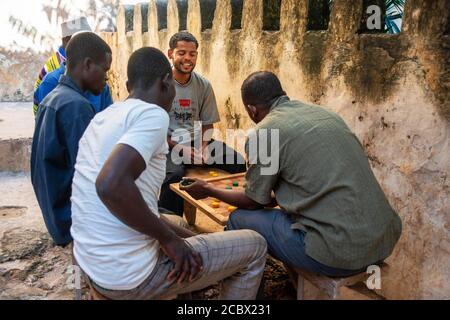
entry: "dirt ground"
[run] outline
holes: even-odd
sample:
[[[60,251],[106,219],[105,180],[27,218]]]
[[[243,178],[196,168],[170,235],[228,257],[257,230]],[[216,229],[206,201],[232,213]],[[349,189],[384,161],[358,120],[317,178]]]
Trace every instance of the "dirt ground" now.
[[[7,168],[0,168],[0,300],[11,299],[74,299],[74,292],[68,286],[70,275],[71,256],[69,250],[54,246],[52,241],[47,232],[31,184],[29,172],[10,173],[2,170],[10,170],[11,161],[15,163],[24,162],[23,167],[28,167],[29,158],[21,159],[8,159],[3,163]],[[34,119],[30,110],[31,103],[0,103],[0,141],[20,140],[31,137]],[[264,278],[268,280],[265,292],[266,299],[291,299],[295,297],[295,293],[282,266],[273,260],[269,260]],[[221,231],[221,227],[206,217],[198,215],[196,232],[212,232]],[[193,299],[215,299],[219,293],[217,285],[193,294]],[[88,297],[85,290],[83,297]]]
[[[70,287],[70,277],[71,256],[69,248],[55,247],[47,232],[30,182],[30,177],[28,173],[20,173],[16,174],[0,172],[0,300],[8,300],[13,299],[30,300],[58,299],[69,300],[74,299],[74,292]],[[295,299],[296,293],[282,264],[269,257],[264,274],[264,289],[259,298],[268,300]],[[223,227],[217,224],[203,214],[197,214],[195,231],[199,233],[223,231]],[[193,299],[215,299],[218,295],[218,284],[192,294]],[[367,288],[365,294],[363,290],[346,290],[343,295],[343,299],[377,299],[381,298],[371,294],[367,294]],[[311,285],[305,282],[305,299],[326,299],[323,295]],[[87,298],[87,291],[84,287],[83,297]]]
[[[17,228],[5,232],[0,242],[0,300],[16,299],[25,300],[34,299],[74,299],[74,292],[67,286],[70,276],[70,271],[71,257],[69,248],[62,248],[54,246],[52,241],[47,233],[28,229]],[[295,292],[282,265],[273,259],[269,259],[264,276],[265,287],[263,299],[295,299]],[[216,299],[218,294],[220,286],[216,285],[192,294],[192,299]],[[0,216],[7,214],[10,210],[0,210]],[[86,286],[83,286],[83,297],[87,298]]]
[[[71,257],[69,248],[55,247],[47,232],[27,228],[17,227],[3,232],[0,242],[0,300],[44,300],[48,299],[71,300],[75,298],[74,292],[70,286],[70,274]],[[258,299],[273,300],[291,300],[296,298],[296,292],[282,264],[269,256],[263,278],[264,288],[263,293],[258,295]],[[219,290],[218,284],[192,294],[192,300],[202,300],[217,299]],[[6,207],[0,207],[0,220],[11,219],[21,219],[20,215],[22,208]],[[369,293],[364,295],[348,288],[343,297],[345,299],[377,299],[381,298]],[[200,217],[197,230],[203,232],[209,227],[217,231],[220,227],[216,225],[212,228],[214,222],[207,222],[208,218]],[[326,299],[315,289],[310,285],[305,287],[307,299]],[[82,298],[88,299],[87,287],[83,283]]]

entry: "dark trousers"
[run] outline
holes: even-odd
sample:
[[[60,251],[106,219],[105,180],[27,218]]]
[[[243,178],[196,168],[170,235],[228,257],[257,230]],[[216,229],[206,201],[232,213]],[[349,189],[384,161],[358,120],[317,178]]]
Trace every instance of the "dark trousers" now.
[[[291,228],[293,222],[282,210],[277,209],[245,210],[239,209],[230,215],[227,226],[227,230],[236,230],[249,229],[257,232],[266,239],[268,247],[268,253],[276,259],[285,263],[292,267],[298,268],[332,277],[346,277],[366,271],[367,267],[356,270],[350,270],[331,267],[323,264],[315,260],[306,254],[305,243],[305,232]],[[377,262],[376,266],[383,262]]]
[[[185,175],[188,168],[196,166],[189,164],[176,164],[172,161],[170,153],[168,154],[166,165],[166,177],[162,186],[159,202],[159,206],[173,212],[179,216],[183,216],[183,199],[174,192],[170,190],[170,184],[180,182]],[[217,144],[222,144],[222,154],[217,153],[220,152],[214,148],[211,154],[216,159],[222,159],[222,162],[218,161],[210,165],[201,165],[201,167],[223,170],[231,174],[241,173],[246,171],[246,165],[243,156],[222,142],[218,141],[212,140],[208,146],[217,146]],[[233,154],[233,163],[227,165],[226,156]]]

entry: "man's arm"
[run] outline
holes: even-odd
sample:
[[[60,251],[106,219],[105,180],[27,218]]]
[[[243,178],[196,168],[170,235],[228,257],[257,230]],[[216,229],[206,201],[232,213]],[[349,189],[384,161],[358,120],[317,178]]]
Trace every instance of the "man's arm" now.
[[[179,189],[184,190],[190,194],[193,198],[197,199],[203,199],[208,197],[212,197],[220,200],[231,205],[244,209],[250,210],[254,210],[259,209],[264,207],[264,205],[257,202],[247,196],[244,191],[224,190],[206,182],[206,181],[194,178],[189,178],[186,180],[193,182],[192,184],[186,187],[182,187]]]
[[[202,125],[202,139],[205,137],[205,133],[209,130],[215,129],[213,124],[210,125]],[[167,136],[167,141],[170,149],[173,149],[178,143],[173,140],[172,140],[171,136]],[[208,145],[212,138],[213,137],[208,135],[208,136],[205,142],[202,140],[202,151]]]
[[[167,140],[169,147],[170,150],[172,150],[177,144],[174,140],[173,141],[171,136],[167,136]]]
[[[163,250],[176,265],[169,275],[170,280],[176,275],[179,283],[183,282],[188,276],[191,281],[201,269],[202,264],[200,255],[194,251],[149,209],[142,195],[135,182],[146,168],[146,163],[139,153],[133,148],[124,144],[118,144],[110,156],[105,163],[96,180],[96,188],[98,195],[109,211],[125,224],[137,231],[158,240]]]
[[[208,125],[202,125],[202,154],[203,154],[205,149],[208,145],[212,139],[212,135],[208,134],[209,135],[204,134],[209,130],[213,130],[214,129],[214,125],[212,124]],[[210,131],[208,132],[212,132]]]
[[[272,165],[271,163],[263,165],[260,161],[253,161],[249,164],[246,176],[247,185],[245,191],[224,190],[199,179],[188,178],[192,183],[188,186],[183,187],[180,189],[187,191],[190,195],[196,199],[203,199],[209,197],[213,197],[232,205],[243,209],[252,210],[260,209],[262,207],[275,207],[278,205],[273,193],[274,188],[279,178],[280,169],[279,166],[276,173],[270,175],[262,174],[262,168]],[[246,152],[249,156],[249,147],[247,141],[246,146]],[[257,151],[256,155],[260,154]],[[259,142],[257,145],[260,146]]]
[[[209,82],[205,86],[203,90],[203,98],[200,102],[200,112],[199,116],[202,123],[206,125],[211,125],[220,122],[220,115],[218,110],[217,103],[213,88]]]

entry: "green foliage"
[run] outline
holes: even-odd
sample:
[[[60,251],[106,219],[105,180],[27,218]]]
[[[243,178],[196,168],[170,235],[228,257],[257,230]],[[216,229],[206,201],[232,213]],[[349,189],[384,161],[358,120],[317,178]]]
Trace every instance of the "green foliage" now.
[[[405,4],[405,0],[386,0],[386,14],[385,21],[386,25],[385,32],[392,34],[400,33],[400,29],[398,25],[395,21],[403,18],[403,12]]]

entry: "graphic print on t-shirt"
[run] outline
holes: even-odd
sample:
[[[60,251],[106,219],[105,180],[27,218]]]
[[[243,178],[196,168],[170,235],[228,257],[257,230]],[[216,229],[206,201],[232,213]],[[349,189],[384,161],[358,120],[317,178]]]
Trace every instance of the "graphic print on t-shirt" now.
[[[191,100],[189,99],[180,99],[179,102],[180,107],[184,109],[185,108],[190,108],[191,106]]]
[[[220,121],[214,94],[211,86],[208,81],[194,72],[191,77],[190,81],[186,84],[182,85],[177,82],[175,83],[176,91],[176,96],[173,102],[171,111],[169,112],[170,118],[169,132],[168,133],[172,140],[178,143],[190,143],[196,136],[201,137],[201,124],[196,126],[197,122],[208,124],[212,124]]]
[[[196,112],[195,107],[195,103],[190,99],[174,99],[173,106],[172,110],[174,118],[178,123],[180,127],[190,129],[192,125],[194,118],[194,113]]]
[[[180,99],[178,102],[179,109],[178,107],[177,109],[175,105],[174,112],[175,120],[180,121],[184,123],[185,122],[192,121],[193,119],[193,115],[191,109],[191,100],[189,99]]]

